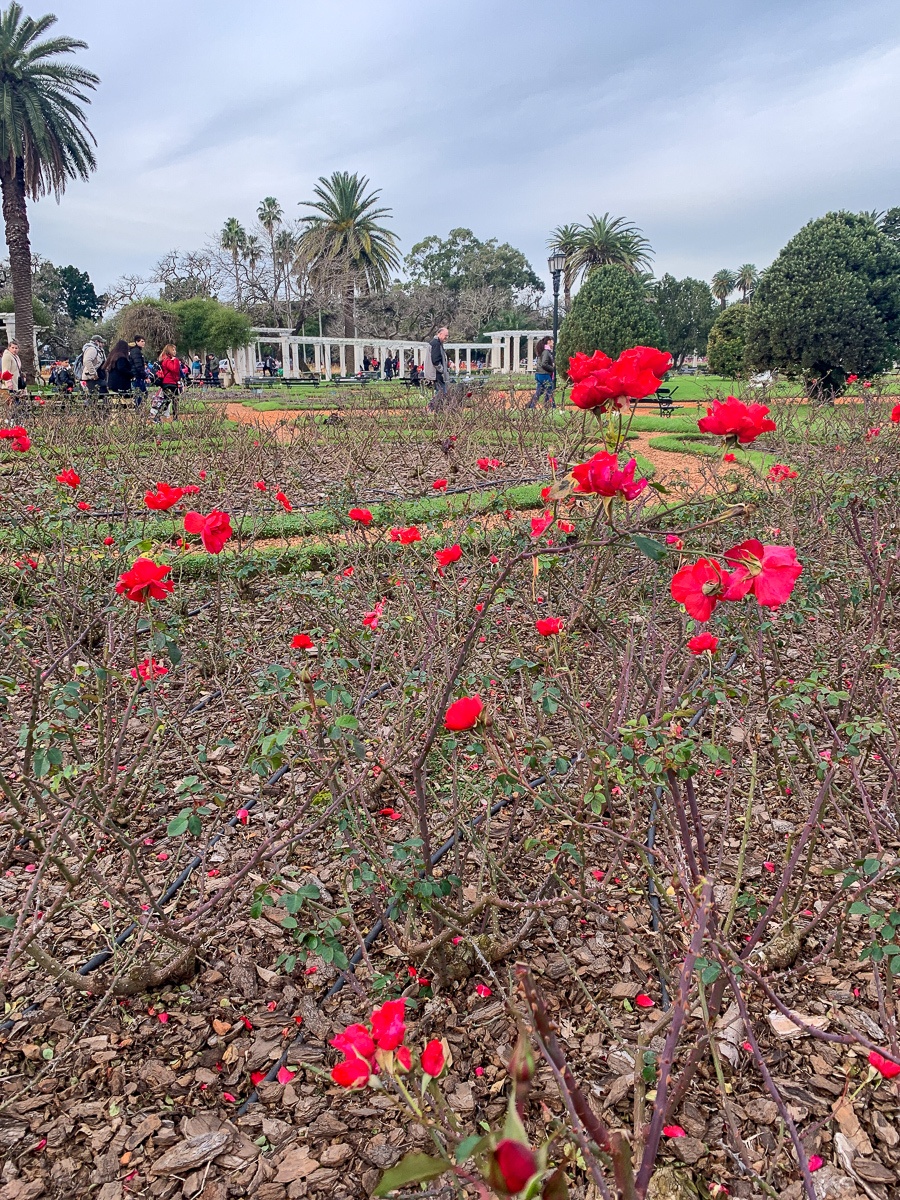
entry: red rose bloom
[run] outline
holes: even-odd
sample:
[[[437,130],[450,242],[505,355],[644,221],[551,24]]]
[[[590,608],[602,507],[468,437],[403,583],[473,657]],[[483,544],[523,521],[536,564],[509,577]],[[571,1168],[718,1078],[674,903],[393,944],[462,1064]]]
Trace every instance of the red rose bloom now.
[[[139,677],[145,682],[150,679],[163,676],[168,673],[168,668],[155,660],[151,656],[139,662],[136,668],[132,668],[130,672],[131,676],[136,679]]]
[[[744,445],[751,443],[764,432],[775,431],[776,423],[767,417],[770,408],[761,404],[747,405],[730,395],[725,402],[713,401],[712,407],[707,408],[707,416],[698,420],[698,428],[703,432],[723,436],[731,442],[737,441]]]
[[[233,532],[231,527],[229,514],[218,510],[212,510],[209,514],[205,515],[190,511],[184,515],[184,527],[187,533],[200,534],[205,550],[212,554],[220,554],[226,541],[230,539]]]
[[[399,528],[391,529],[390,534],[391,541],[405,545],[421,541],[421,533],[417,527],[414,525],[403,529]]]
[[[259,480],[254,482],[254,488],[264,493],[267,489],[267,485],[264,480]]]
[[[277,491],[275,498],[280,503],[284,510],[288,513],[292,512],[292,505],[286,496],[282,491]]]
[[[872,1051],[868,1057],[869,1064],[885,1078],[890,1079],[897,1077],[900,1073],[900,1065],[886,1058],[878,1052]]]
[[[389,1001],[372,1012],[371,1020],[372,1038],[379,1049],[386,1051],[391,1051],[397,1048],[403,1040],[405,1033],[404,1015],[405,1011],[405,1000],[401,998],[394,1001]]]
[[[691,617],[701,622],[708,620],[718,603],[725,598],[725,590],[729,582],[729,574],[715,560],[700,558],[696,563],[685,566],[674,575],[670,584],[670,591],[676,602],[682,604]]]
[[[6,429],[0,429],[0,439],[8,439],[11,443],[11,447],[15,452],[24,453],[28,451],[31,445],[31,440],[24,427],[20,426],[17,426]]]
[[[445,728],[454,732],[462,732],[473,728],[477,722],[483,710],[483,702],[480,697],[473,697],[463,696],[450,705],[445,715]]]
[[[553,523],[554,519],[553,514],[546,510],[541,517],[533,517],[530,522],[531,530],[531,537],[535,539],[540,538]]]
[[[158,564],[147,558],[139,557],[130,569],[123,573],[116,585],[116,592],[135,602],[141,603],[151,599],[163,599],[174,590],[174,584],[165,578],[170,574],[171,569],[168,565]]]
[[[81,481],[79,476],[74,469],[70,468],[57,475],[56,481],[73,489],[78,487]]]
[[[458,543],[435,552],[435,557],[442,568],[460,559],[462,554],[461,546]]]
[[[167,482],[157,482],[157,491],[149,490],[145,493],[145,503],[148,509],[163,511],[171,509],[184,495],[184,490],[177,487],[171,487]]]
[[[658,379],[661,380],[671,368],[673,361],[672,356],[669,352],[646,346],[636,346],[622,352],[618,361],[628,363],[641,371],[648,371]]]
[[[749,593],[754,594],[761,605],[774,608],[785,602],[790,596],[803,568],[797,560],[796,550],[792,547],[765,545],[754,539],[748,539],[725,553],[726,561],[735,568],[724,597],[729,600],[741,598]]]
[[[438,479],[433,482],[432,487],[433,490],[443,490],[447,488],[448,484],[447,479]]]
[[[365,1059],[356,1057],[348,1058],[334,1066],[330,1072],[333,1082],[342,1087],[352,1090],[358,1090],[366,1086],[372,1072],[371,1064]]]
[[[373,520],[373,515],[369,509],[354,507],[349,510],[348,515],[350,519],[367,527]]]
[[[890,418],[893,423],[900,423],[900,404],[896,404],[892,409]]]
[[[601,351],[597,350],[590,356],[579,351],[569,359],[568,374],[573,383],[578,383],[600,370],[611,366],[613,360]]]
[[[477,461],[477,465],[479,469],[485,472],[497,470],[496,469],[501,465],[500,460],[491,458],[479,458]]]
[[[707,631],[705,631],[700,634],[693,637],[687,643],[689,649],[692,654],[698,655],[706,651],[715,652],[718,645],[719,639]]]
[[[445,1067],[445,1056],[442,1043],[435,1039],[428,1042],[421,1055],[421,1065],[424,1072],[434,1078],[439,1077]]]
[[[314,643],[307,633],[301,633],[295,635],[292,639],[291,645],[293,649],[299,649],[308,650],[314,648]]]
[[[543,637],[558,636],[562,630],[563,622],[561,618],[551,617],[549,618],[538,619],[535,623],[535,630]]]
[[[619,469],[617,455],[601,450],[585,463],[579,464],[573,468],[572,474],[576,481],[578,492],[597,494],[609,498],[620,495],[628,502],[634,499],[649,485],[646,477],[635,481],[636,459],[631,458],[623,469]]]
[[[493,1153],[493,1162],[501,1178],[496,1182],[502,1183],[502,1189],[511,1195],[521,1192],[537,1172],[537,1160],[533,1151],[527,1146],[517,1141],[507,1138],[500,1141]]]

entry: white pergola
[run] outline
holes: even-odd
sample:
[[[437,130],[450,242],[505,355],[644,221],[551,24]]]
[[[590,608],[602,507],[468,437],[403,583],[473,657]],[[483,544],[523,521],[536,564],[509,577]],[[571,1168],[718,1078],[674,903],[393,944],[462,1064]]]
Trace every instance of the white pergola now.
[[[275,348],[284,378],[297,379],[313,372],[327,379],[347,374],[347,350],[352,349],[357,371],[367,350],[382,363],[387,356],[399,356],[399,377],[406,377],[413,364],[421,368],[429,351],[428,342],[379,338],[355,338],[298,335],[289,329],[274,327],[257,327],[252,330],[253,340],[246,346],[233,350],[230,354],[238,380],[255,377],[257,362],[262,358],[262,346]],[[542,336],[548,336],[551,331],[500,331],[490,333],[491,343],[444,343],[451,371],[470,373],[476,358],[487,359],[487,370],[508,374],[521,369],[521,341],[526,340],[525,370],[531,370],[535,341]]]

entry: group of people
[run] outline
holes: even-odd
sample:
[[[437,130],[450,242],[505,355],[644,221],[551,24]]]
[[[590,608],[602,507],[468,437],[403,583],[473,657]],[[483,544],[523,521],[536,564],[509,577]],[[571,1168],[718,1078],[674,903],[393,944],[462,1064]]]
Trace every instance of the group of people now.
[[[376,374],[383,369],[385,380],[391,380],[400,374],[400,354],[398,350],[393,356],[389,354],[382,363],[375,357],[364,353],[362,361],[363,372],[367,374],[371,372]]]

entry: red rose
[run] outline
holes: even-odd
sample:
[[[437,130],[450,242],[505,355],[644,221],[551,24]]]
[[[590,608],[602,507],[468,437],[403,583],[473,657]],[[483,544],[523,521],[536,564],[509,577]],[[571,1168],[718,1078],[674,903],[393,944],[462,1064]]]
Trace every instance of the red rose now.
[[[308,650],[314,648],[314,643],[307,633],[302,633],[294,635],[290,646],[294,649],[299,649]]]
[[[885,1078],[890,1079],[897,1077],[900,1073],[900,1065],[886,1058],[878,1052],[872,1051],[868,1057],[869,1064]]]
[[[536,620],[535,625],[536,631],[543,637],[558,636],[562,630],[563,622],[561,618],[550,617]]]
[[[803,569],[796,556],[796,550],[792,547],[765,545],[754,539],[748,539],[725,553],[726,561],[735,568],[724,597],[729,600],[742,598],[749,593],[753,594],[761,605],[774,608],[785,602],[789,597]]]
[[[379,1050],[390,1051],[396,1049],[403,1040],[405,1033],[404,1017],[405,1013],[405,1000],[401,998],[394,1001],[389,1001],[373,1011],[371,1018],[372,1037]]]
[[[12,449],[17,452],[24,453],[28,451],[31,445],[31,440],[24,427],[20,426],[4,429],[0,429],[0,439],[6,439],[10,440]]]
[[[147,558],[139,557],[130,569],[123,573],[116,585],[116,592],[135,602],[141,603],[151,599],[163,599],[174,590],[174,584],[165,578],[170,574],[171,569],[168,565],[158,564]]]
[[[282,491],[278,491],[275,496],[276,500],[280,503],[284,510],[288,513],[292,512],[292,505],[286,496]]]
[[[349,510],[348,515],[350,519],[363,525],[367,526],[373,521],[373,515],[369,509],[354,507]]]
[[[480,697],[473,697],[463,696],[450,705],[445,715],[444,725],[449,731],[458,732],[466,731],[473,728],[477,722],[483,710],[483,702]]]
[[[168,668],[155,660],[151,656],[138,663],[136,668],[132,668],[130,673],[132,677],[136,679],[139,677],[144,681],[154,678],[163,676],[168,673]]]
[[[212,554],[220,554],[226,541],[230,539],[233,532],[231,527],[229,514],[218,510],[212,510],[207,516],[193,511],[186,513],[184,517],[184,527],[187,533],[200,534],[205,550]]]
[[[421,541],[421,533],[417,527],[414,525],[404,529],[398,528],[391,529],[390,534],[390,538],[392,542],[398,542],[404,545],[411,544],[415,542]]]
[[[149,490],[145,493],[145,503],[148,509],[164,511],[173,507],[184,496],[184,490],[177,487],[171,487],[168,483],[158,482],[156,492]]]
[[[448,484],[447,479],[438,479],[433,482],[432,487],[433,490],[443,490],[447,488]]]
[[[577,383],[600,370],[612,365],[612,359],[597,349],[591,357],[579,351],[569,359],[568,374],[573,383]]]
[[[891,413],[891,418],[890,418],[893,423],[900,423],[900,404],[893,406]]]
[[[346,1059],[333,1067],[330,1072],[332,1080],[340,1086],[352,1090],[358,1090],[366,1086],[372,1071],[369,1062],[364,1059],[355,1057]]]
[[[705,631],[700,634],[693,637],[687,643],[689,649],[692,654],[698,655],[706,651],[715,652],[718,645],[719,639],[707,631]]]
[[[702,558],[695,563],[685,566],[674,575],[670,584],[670,591],[676,602],[682,604],[691,617],[701,622],[708,620],[718,603],[725,598],[724,592],[729,582],[729,574],[714,560]]]
[[[713,401],[712,407],[707,408],[707,416],[698,420],[698,427],[701,431],[726,437],[731,442],[737,441],[744,445],[749,444],[764,432],[775,431],[776,423],[768,418],[769,408],[761,404],[747,405],[730,395],[725,402]]]
[[[434,1078],[439,1077],[445,1067],[445,1056],[442,1043],[435,1039],[428,1042],[421,1055],[421,1065],[424,1072]]]
[[[267,484],[262,480],[257,480],[253,485],[255,489],[264,492],[267,490]]]
[[[536,1155],[529,1147],[507,1137],[499,1142],[493,1153],[493,1164],[499,1174],[498,1182],[502,1190],[511,1195],[521,1192],[538,1171]]]
[[[619,469],[617,455],[601,450],[585,463],[576,465],[572,471],[579,492],[595,494],[610,498],[620,494],[627,502],[634,499],[649,485],[646,477],[635,481],[636,459],[630,459],[623,469]]]
[[[443,568],[460,559],[462,554],[461,546],[458,543],[435,552],[435,556],[439,564]]]
[[[672,356],[669,352],[646,346],[636,346],[622,352],[619,358],[619,362],[627,362],[634,365],[639,371],[648,371],[660,380],[664,377],[671,368],[673,361]]]
[[[70,468],[57,475],[56,481],[73,489],[78,487],[81,481],[79,476],[74,469]]]

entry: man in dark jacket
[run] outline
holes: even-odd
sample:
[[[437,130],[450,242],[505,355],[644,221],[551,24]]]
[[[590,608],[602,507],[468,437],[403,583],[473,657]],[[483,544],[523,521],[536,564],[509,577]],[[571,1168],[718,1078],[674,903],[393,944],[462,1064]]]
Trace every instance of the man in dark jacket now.
[[[447,355],[444,345],[449,334],[449,329],[445,326],[440,329],[430,343],[430,354],[426,354],[423,369],[424,378],[434,383],[434,393],[428,407],[432,411],[440,411],[443,407],[448,395],[449,367]]]
[[[530,409],[535,409],[543,394],[544,398],[545,408],[555,407],[555,367],[554,344],[552,337],[544,337],[538,343],[536,349],[536,360],[535,367],[536,389],[534,396],[526,407]]]
[[[139,407],[147,392],[146,377],[146,365],[143,351],[145,344],[145,337],[138,335],[129,346],[129,359],[131,366],[131,385],[136,407]]]

